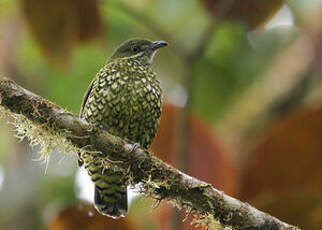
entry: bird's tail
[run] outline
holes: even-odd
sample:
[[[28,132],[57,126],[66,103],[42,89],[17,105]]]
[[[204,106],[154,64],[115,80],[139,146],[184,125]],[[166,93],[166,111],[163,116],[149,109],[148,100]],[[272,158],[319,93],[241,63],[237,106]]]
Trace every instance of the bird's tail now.
[[[85,168],[95,185],[94,205],[97,210],[102,214],[114,218],[118,218],[123,217],[127,214],[128,210],[127,199],[127,193],[126,178],[122,172],[112,169],[108,168],[101,168],[99,163],[95,162],[85,162]]]
[[[127,214],[128,210],[127,199],[127,191],[126,187],[122,187],[123,191],[119,190],[110,194],[103,191],[96,185],[95,186],[95,196],[94,201],[95,207],[101,214],[114,218],[118,218],[123,217]]]
[[[103,175],[93,168],[89,166],[89,172],[92,179],[95,185],[95,194],[94,201],[95,207],[101,214],[115,218],[123,217],[127,214],[128,210],[127,199],[127,187],[125,182],[125,178],[122,172],[118,172],[111,169],[105,169]]]

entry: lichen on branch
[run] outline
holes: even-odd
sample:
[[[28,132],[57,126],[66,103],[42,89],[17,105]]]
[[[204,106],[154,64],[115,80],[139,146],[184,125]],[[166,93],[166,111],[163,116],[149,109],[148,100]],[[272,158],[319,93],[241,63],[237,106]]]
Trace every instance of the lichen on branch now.
[[[298,229],[250,206],[224,194],[206,183],[185,174],[158,159],[149,151],[139,148],[132,152],[133,144],[128,141],[112,135],[106,131],[98,128],[82,120],[77,116],[70,113],[51,102],[39,96],[34,94],[18,85],[13,81],[0,76],[0,112],[10,114],[14,119],[14,125],[16,129],[18,138],[28,138],[32,145],[40,144],[42,148],[43,159],[47,159],[52,148],[57,148],[66,152],[81,152],[82,157],[87,157],[102,163],[102,167],[114,167],[127,173],[129,181],[132,185],[140,184],[141,193],[159,200],[167,200],[179,208],[184,208],[190,213],[194,213],[194,219],[192,223],[214,229],[246,229],[250,230],[283,229]]]

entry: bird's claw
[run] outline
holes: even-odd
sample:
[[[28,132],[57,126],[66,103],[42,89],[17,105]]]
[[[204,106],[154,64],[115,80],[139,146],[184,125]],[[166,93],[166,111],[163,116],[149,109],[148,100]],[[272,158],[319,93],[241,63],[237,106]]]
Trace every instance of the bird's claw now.
[[[81,152],[79,152],[77,153],[78,157],[78,167],[82,167],[84,164],[84,162],[82,158],[81,157]]]
[[[82,159],[78,159],[78,167],[82,167],[84,165],[84,161]]]
[[[93,123],[95,124],[93,124],[95,128],[105,129],[103,128],[105,127],[101,124]]]
[[[130,153],[133,153],[141,146],[140,143],[135,142],[135,143],[129,139],[128,138],[124,138],[125,142],[133,145],[132,146]]]
[[[140,144],[138,143],[134,143],[130,152],[133,153],[140,147]]]

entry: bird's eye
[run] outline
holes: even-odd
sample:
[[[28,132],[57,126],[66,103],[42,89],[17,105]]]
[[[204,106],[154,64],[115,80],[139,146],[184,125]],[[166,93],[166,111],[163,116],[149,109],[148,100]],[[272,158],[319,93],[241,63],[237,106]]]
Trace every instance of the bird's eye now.
[[[138,52],[139,51],[139,47],[137,46],[132,46],[131,49],[133,52]]]

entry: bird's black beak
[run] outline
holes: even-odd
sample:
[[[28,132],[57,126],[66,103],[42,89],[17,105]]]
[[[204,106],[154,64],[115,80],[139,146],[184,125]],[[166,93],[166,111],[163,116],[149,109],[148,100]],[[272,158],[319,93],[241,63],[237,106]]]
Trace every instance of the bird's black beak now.
[[[155,50],[160,48],[163,47],[167,46],[168,44],[167,42],[163,41],[156,41],[152,42],[152,43],[150,47],[151,50]]]

